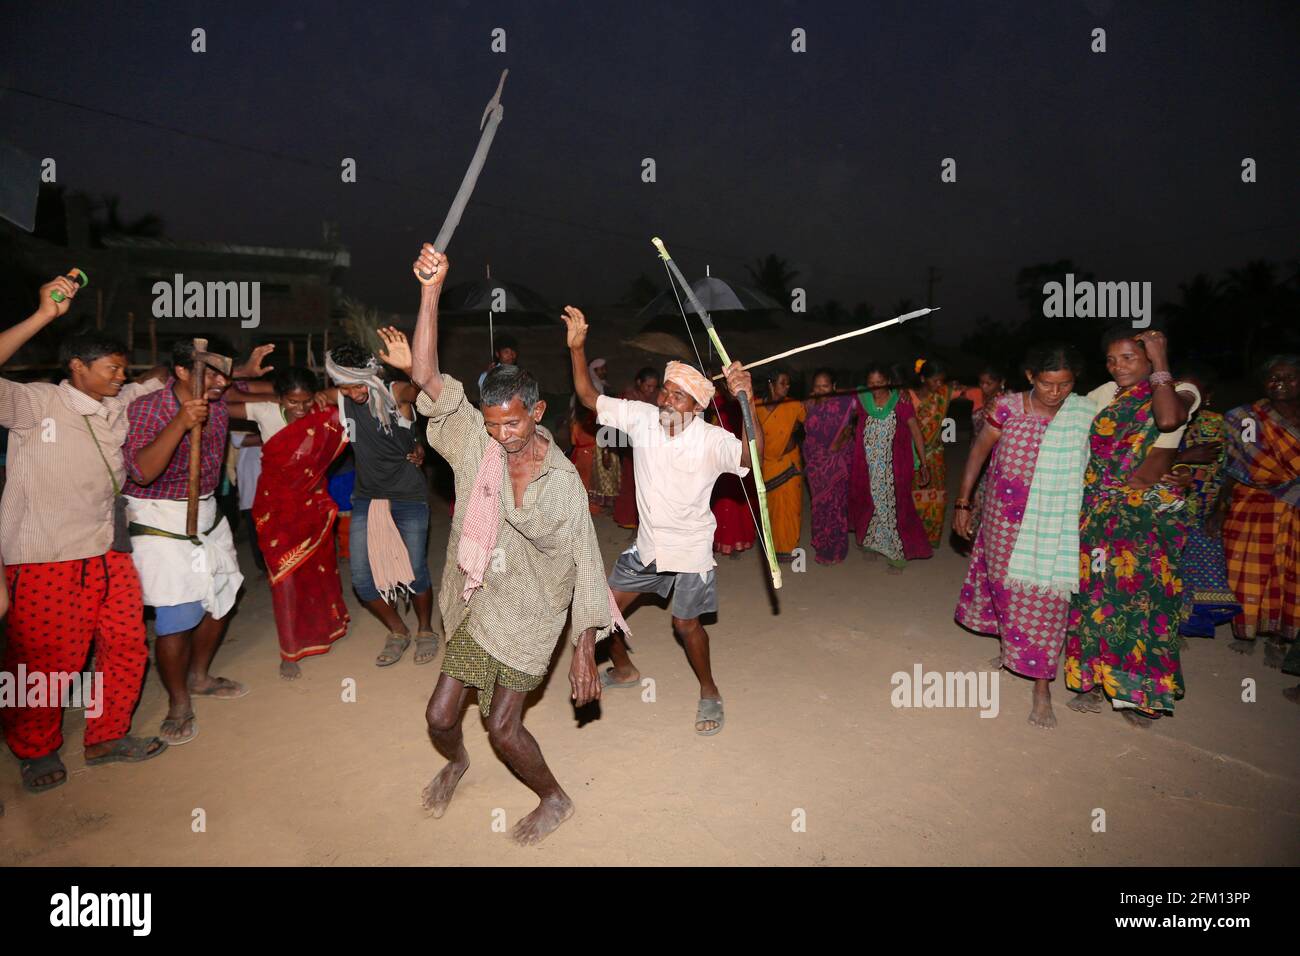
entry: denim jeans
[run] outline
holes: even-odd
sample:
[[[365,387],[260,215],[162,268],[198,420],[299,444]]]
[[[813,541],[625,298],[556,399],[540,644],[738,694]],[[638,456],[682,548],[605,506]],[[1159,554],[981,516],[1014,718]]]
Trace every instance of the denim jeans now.
[[[415,576],[413,587],[415,594],[421,594],[432,588],[427,557],[427,541],[430,513],[427,503],[401,500],[389,500],[392,517],[406,546]],[[370,500],[353,495],[350,535],[350,565],[353,586],[362,601],[369,601],[381,597],[373,581],[368,552],[367,519]]]

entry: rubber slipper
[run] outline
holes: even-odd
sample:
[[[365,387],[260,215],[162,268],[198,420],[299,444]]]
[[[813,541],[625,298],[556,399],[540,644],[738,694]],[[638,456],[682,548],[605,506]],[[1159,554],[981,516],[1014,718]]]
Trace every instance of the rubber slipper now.
[[[160,726],[159,737],[169,746],[179,746],[190,742],[198,735],[199,729],[195,715],[191,713],[178,719],[168,718],[163,720]],[[191,726],[191,732],[184,737],[176,736],[174,740],[170,735],[179,734],[180,729],[187,721]],[[172,725],[173,731],[168,732],[168,725]]]
[[[26,791],[33,794],[45,792],[56,788],[66,783],[68,777],[66,769],[57,752],[30,760],[23,760],[20,765],[23,786]],[[55,772],[62,772],[64,776],[53,782],[37,785],[33,782],[38,778]]]
[[[189,692],[191,697],[198,697],[221,700],[232,700],[242,698],[250,692],[250,688],[240,682],[225,678],[217,678],[215,685],[205,690],[200,691],[191,689]],[[219,693],[233,688],[236,693]]]
[[[701,698],[697,708],[696,723],[707,721],[717,721],[717,726],[710,730],[695,729],[698,736],[710,736],[719,733],[723,728],[725,718],[722,699]]]
[[[133,736],[125,736],[114,742],[114,746],[106,753],[96,757],[88,757],[85,762],[88,767],[118,762],[141,762],[157,756],[168,748],[167,742],[157,737],[145,739]],[[155,742],[160,745],[152,752],[148,747]]]
[[[640,687],[640,678],[629,682],[618,682],[613,678],[614,668],[611,667],[601,672],[599,678],[602,688],[611,689]]]

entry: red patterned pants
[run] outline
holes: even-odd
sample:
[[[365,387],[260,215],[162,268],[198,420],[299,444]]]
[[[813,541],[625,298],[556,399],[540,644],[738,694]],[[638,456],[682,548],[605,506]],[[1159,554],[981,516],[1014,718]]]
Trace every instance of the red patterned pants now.
[[[129,732],[132,713],[138,701],[148,655],[139,577],[130,555],[111,551],[103,555],[72,561],[18,564],[5,568],[12,606],[7,619],[8,643],[1,666],[14,682],[22,664],[30,680],[32,674],[69,674],[81,671],[94,644],[97,671],[103,675],[99,717],[87,715],[84,743],[88,746],[120,738]],[[62,706],[0,707],[0,716],[7,744],[18,759],[32,759],[54,752],[62,745]]]

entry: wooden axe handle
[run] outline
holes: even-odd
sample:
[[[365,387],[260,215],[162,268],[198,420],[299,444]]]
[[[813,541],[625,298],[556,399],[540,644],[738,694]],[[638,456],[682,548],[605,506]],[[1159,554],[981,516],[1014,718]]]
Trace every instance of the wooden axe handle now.
[[[193,426],[189,433],[190,440],[188,470],[186,535],[192,538],[196,537],[198,532],[198,519],[202,448],[202,426]],[[194,339],[195,356],[191,369],[191,394],[194,399],[204,398],[205,364],[201,354],[207,351],[207,341],[202,339]]]

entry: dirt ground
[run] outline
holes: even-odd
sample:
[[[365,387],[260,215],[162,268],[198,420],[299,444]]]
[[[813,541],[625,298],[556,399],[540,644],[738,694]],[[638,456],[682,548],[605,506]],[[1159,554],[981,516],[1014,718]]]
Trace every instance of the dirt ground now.
[[[720,614],[711,629],[715,673],[726,700],[726,729],[710,739],[692,733],[697,687],[662,606],[643,605],[631,616],[638,667],[655,681],[653,703],[631,690],[612,690],[580,725],[569,698],[567,644],[527,713],[527,722],[578,812],[540,847],[517,848],[501,830],[532,809],[536,801],[493,754],[473,704],[464,721],[472,763],[445,818],[426,818],[419,791],[442,764],[424,731],[424,707],[440,665],[374,667],[384,630],[352,602],[353,631],[327,655],[308,660],[297,684],[277,679],[277,646],[267,584],[253,573],[215,671],[251,684],[254,692],[239,701],[199,701],[199,738],[144,764],[84,768],[81,713],[67,712],[63,756],[72,776],[66,786],[39,796],[23,794],[13,755],[0,756],[0,865],[509,865],[734,864],[1282,865],[1300,862],[1300,712],[1280,694],[1291,678],[1229,651],[1225,627],[1216,641],[1194,640],[1183,656],[1188,694],[1174,716],[1141,733],[1113,713],[1081,716],[1064,708],[1069,692],[1054,684],[1060,726],[1052,732],[1028,726],[1029,683],[1001,674],[999,716],[981,719],[976,709],[896,709],[891,703],[894,672],[985,670],[997,644],[957,628],[951,616],[967,562],[947,547],[895,577],[854,550],[840,566],[786,573],[778,613],[772,613],[756,553],[719,564]],[[166,703],[152,668],[134,722],[135,733],[155,734]],[[437,581],[449,522],[444,505],[435,507],[430,552]],[[629,542],[629,532],[596,519],[607,566]],[[1256,680],[1258,701],[1242,702],[1242,681]],[[345,678],[356,680],[356,702],[342,700]],[[195,810],[203,809],[207,830],[193,833]],[[1105,832],[1093,832],[1097,808],[1105,811]]]

